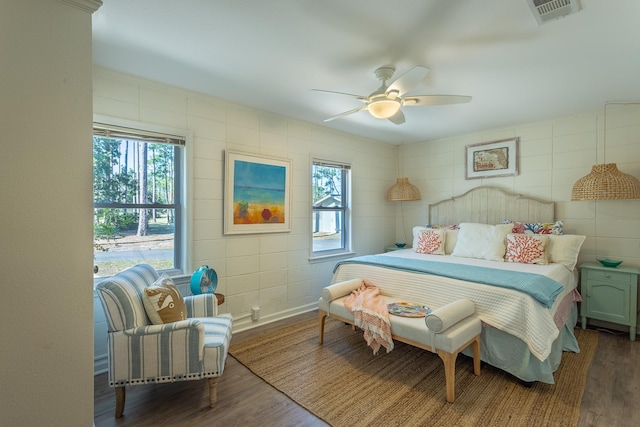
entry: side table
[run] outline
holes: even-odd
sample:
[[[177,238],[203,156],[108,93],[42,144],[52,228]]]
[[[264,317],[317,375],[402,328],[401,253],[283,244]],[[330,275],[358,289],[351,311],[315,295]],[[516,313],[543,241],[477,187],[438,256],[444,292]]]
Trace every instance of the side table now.
[[[407,246],[400,248],[396,246],[389,246],[385,248],[385,252],[389,252],[399,250],[407,249],[411,249],[411,247]]]
[[[217,299],[217,302],[218,306],[224,303],[225,302],[225,298],[224,294],[218,293],[214,293]]]
[[[586,330],[587,318],[597,319],[623,325],[630,326],[630,340],[635,342],[638,314],[637,299],[638,277],[640,273],[640,269],[633,267],[606,267],[593,263],[586,263],[581,265],[581,290],[583,301],[581,306],[582,328]]]

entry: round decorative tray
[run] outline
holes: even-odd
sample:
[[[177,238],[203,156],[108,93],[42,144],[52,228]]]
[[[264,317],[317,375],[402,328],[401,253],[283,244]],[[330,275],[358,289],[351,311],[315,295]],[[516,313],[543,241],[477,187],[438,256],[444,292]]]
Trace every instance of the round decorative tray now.
[[[432,311],[429,307],[420,304],[408,302],[396,302],[394,303],[388,304],[388,309],[389,313],[395,315],[405,317],[424,317]]]

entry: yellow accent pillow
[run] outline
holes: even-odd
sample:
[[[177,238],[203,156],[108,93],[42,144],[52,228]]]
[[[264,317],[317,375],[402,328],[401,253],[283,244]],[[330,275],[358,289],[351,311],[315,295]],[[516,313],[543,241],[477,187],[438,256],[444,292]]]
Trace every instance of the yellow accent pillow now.
[[[149,287],[144,288],[143,297],[143,303],[148,317],[154,325],[169,323],[187,319],[187,312],[186,305],[182,296],[174,283],[169,276],[163,273],[160,278]]]

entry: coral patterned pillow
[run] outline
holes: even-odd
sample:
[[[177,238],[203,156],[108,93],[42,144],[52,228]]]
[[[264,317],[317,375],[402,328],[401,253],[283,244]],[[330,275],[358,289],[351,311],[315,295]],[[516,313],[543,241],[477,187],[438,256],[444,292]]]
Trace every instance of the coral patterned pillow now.
[[[440,255],[445,255],[445,237],[446,229],[427,229],[420,232],[417,237],[417,244],[414,250],[418,253]]]
[[[547,254],[545,249],[550,237],[543,235],[511,234],[507,234],[507,245],[505,257],[505,261],[509,262],[548,265]]]

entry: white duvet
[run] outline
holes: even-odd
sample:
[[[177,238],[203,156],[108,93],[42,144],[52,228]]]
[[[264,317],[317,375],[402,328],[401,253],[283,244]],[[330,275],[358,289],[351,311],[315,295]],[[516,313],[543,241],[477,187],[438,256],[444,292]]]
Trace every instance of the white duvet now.
[[[452,268],[457,264],[463,264],[533,273],[545,275],[563,285],[563,291],[559,294],[551,308],[546,308],[531,297],[521,292],[504,288],[437,276],[361,264],[341,264],[334,274],[332,284],[355,278],[367,279],[378,285],[384,295],[437,308],[457,299],[466,298],[471,299],[476,304],[476,311],[483,322],[517,337],[526,343],[534,356],[543,362],[550,354],[552,342],[559,336],[559,331],[554,320],[554,316],[562,301],[577,287],[577,273],[569,270],[562,264],[539,265],[501,262],[441,255],[418,254],[411,249],[389,252],[383,255],[450,263]]]

